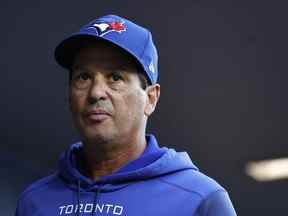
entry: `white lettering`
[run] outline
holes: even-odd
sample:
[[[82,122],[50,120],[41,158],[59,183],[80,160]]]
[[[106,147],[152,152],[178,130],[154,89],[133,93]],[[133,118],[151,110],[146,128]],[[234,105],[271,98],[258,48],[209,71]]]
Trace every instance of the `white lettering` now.
[[[62,215],[63,211],[63,208],[64,210],[65,206],[60,206],[59,209],[60,207],[60,211],[59,215]]]
[[[102,203],[101,209],[99,205],[100,204],[96,204],[96,207],[94,212],[97,212],[97,209],[99,209],[99,212],[102,213],[104,208],[104,205]]]
[[[83,204],[80,204],[80,208],[79,212],[82,213],[83,211],[82,212],[83,206]]]
[[[97,212],[103,214],[103,216],[107,214],[108,215],[109,214],[118,215],[118,216],[123,214],[124,208],[123,206],[110,204],[87,203],[83,204],[80,203],[78,206],[78,204],[72,205],[74,204],[59,206],[59,215],[63,216],[66,215],[70,215],[70,214],[79,212],[82,213],[82,212],[87,213]]]
[[[65,214],[71,214],[73,211],[73,207],[75,206],[71,205],[68,205],[66,208]]]
[[[121,215],[123,210],[123,208],[124,207],[120,206],[115,205],[113,212],[113,214],[117,215]],[[118,213],[117,211],[118,208]]]
[[[75,208],[74,213],[77,213],[79,205],[78,207],[78,203],[76,206],[75,204]]]
[[[91,213],[93,210],[93,204],[86,204],[85,207],[84,212],[87,213]],[[89,207],[90,207],[90,208],[89,209]]]
[[[114,205],[109,204],[104,205],[107,206],[107,213],[109,213],[110,206],[111,207]]]

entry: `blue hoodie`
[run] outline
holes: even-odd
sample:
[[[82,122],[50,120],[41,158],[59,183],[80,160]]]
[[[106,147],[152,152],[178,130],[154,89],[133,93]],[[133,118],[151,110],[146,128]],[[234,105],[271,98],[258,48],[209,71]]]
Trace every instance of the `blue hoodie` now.
[[[61,157],[59,161],[59,168],[55,173],[36,182],[27,188],[20,196],[15,216],[91,216],[164,216],[235,216],[236,214],[226,191],[216,182],[199,171],[196,166],[192,163],[187,153],[179,153],[172,149],[160,148],[154,136],[146,135],[147,147],[141,157],[129,163],[111,175],[103,177],[96,182],[86,177],[77,170],[76,155],[81,155],[82,145],[79,143],[72,145]]]

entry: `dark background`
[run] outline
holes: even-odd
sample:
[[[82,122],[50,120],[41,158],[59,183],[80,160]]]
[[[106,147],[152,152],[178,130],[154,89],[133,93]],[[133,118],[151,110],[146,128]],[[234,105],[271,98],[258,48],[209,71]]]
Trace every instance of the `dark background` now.
[[[42,0],[20,1],[1,1],[0,21],[1,105],[0,120],[1,149],[1,188],[0,203],[1,215],[13,215],[18,195],[28,185],[35,180],[46,175],[56,166],[59,154],[70,144],[78,140],[67,106],[67,73],[54,62],[53,53],[56,44],[69,34],[96,17],[106,14],[119,14],[151,29],[159,51],[160,63],[161,100],[157,110],[150,121],[149,130],[158,137],[160,144],[189,152],[194,162],[204,172],[215,179],[228,189],[232,200],[239,215],[252,216],[287,215],[287,181],[259,183],[246,175],[244,168],[247,161],[288,156],[287,113],[288,104],[286,99],[288,33],[287,22],[288,15],[285,1],[235,1],[227,0],[154,1],[117,0],[93,1],[46,1]]]

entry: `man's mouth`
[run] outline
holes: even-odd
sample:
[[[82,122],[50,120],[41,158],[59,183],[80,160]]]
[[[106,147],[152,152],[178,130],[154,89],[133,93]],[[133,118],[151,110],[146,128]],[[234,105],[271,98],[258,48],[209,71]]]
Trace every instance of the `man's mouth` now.
[[[91,123],[95,123],[103,121],[111,116],[112,115],[108,112],[102,109],[92,109],[94,110],[90,110],[86,112],[85,113],[84,115],[88,122]]]

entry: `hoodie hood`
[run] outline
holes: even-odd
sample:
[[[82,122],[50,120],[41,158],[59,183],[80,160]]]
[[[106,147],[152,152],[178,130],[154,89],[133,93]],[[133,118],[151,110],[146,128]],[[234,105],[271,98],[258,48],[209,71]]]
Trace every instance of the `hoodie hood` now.
[[[147,146],[151,145],[155,146],[158,150],[163,152],[156,160],[152,161],[144,166],[138,168],[133,170],[128,170],[121,168],[122,172],[116,172],[110,175],[101,177],[99,181],[96,182],[89,178],[81,174],[77,168],[76,158],[75,156],[77,152],[81,152],[83,147],[81,142],[76,143],[71,145],[69,149],[62,154],[59,161],[59,173],[60,177],[64,180],[69,187],[75,190],[79,190],[79,185],[81,185],[80,190],[85,191],[92,191],[97,190],[100,186],[102,192],[120,189],[136,181],[140,181],[146,179],[150,179],[161,176],[169,174],[187,169],[191,169],[198,170],[198,168],[194,165],[186,152],[176,152],[174,149],[162,148],[159,147],[156,139],[153,135],[146,135]]]
[[[81,174],[77,168],[76,157],[78,162],[83,160],[83,148],[81,143],[77,143],[70,146],[68,150],[62,154],[59,163],[60,169],[55,173],[36,182],[26,189],[21,196],[17,205],[16,216],[37,216],[35,215],[48,216],[54,215],[63,216],[106,216],[110,215],[119,216],[133,215],[142,216],[153,215],[164,216],[173,216],[177,215],[186,216],[198,215],[223,216],[237,216],[225,190],[215,181],[199,171],[192,163],[190,159],[186,153],[179,153],[172,149],[164,148],[159,147],[153,135],[146,136],[147,144],[146,148],[142,154],[136,159],[128,163],[112,174],[107,176],[102,177],[99,181],[95,182]]]

